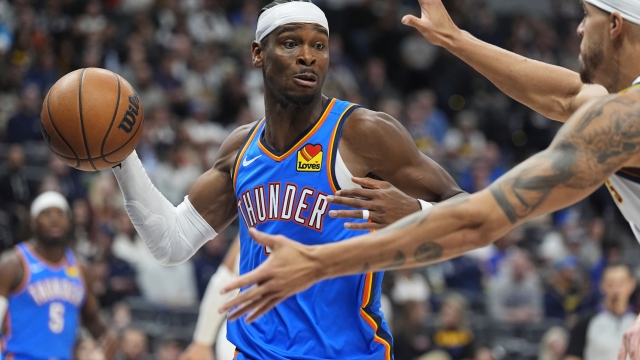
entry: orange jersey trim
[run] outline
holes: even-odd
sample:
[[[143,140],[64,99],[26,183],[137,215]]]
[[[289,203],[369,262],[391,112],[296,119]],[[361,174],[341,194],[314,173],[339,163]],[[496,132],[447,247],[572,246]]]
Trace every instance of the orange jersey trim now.
[[[367,305],[370,299],[372,291],[373,273],[370,272],[366,274],[365,281],[363,300],[361,305],[360,314],[363,319],[369,324],[373,330],[374,336],[374,341],[382,344],[385,348],[385,360],[391,360],[391,345],[383,339],[377,335],[378,325],[366,312],[364,309]]]
[[[344,116],[349,110],[353,108],[357,104],[352,104],[348,106],[340,116],[334,128],[329,145],[327,161],[329,165],[327,169],[328,169],[327,173],[329,181],[329,183],[334,194],[339,190],[337,188],[338,184],[334,183],[333,177],[334,169],[335,164],[333,160],[334,154],[334,145],[336,141],[337,133],[341,125]]]
[[[277,162],[281,161],[290,155],[295,152],[300,145],[305,142],[318,130],[324,122],[328,116],[336,101],[336,99],[332,99],[329,104],[324,111],[320,118],[309,132],[293,146],[285,153],[279,156],[274,154],[268,149],[258,140],[258,145],[261,150],[268,156]]]
[[[252,133],[251,133],[241,149],[235,163],[233,177],[233,186],[235,191],[239,168],[245,153],[249,146],[252,142],[256,135],[259,131],[258,130],[261,126],[265,119],[264,117],[254,128]]]

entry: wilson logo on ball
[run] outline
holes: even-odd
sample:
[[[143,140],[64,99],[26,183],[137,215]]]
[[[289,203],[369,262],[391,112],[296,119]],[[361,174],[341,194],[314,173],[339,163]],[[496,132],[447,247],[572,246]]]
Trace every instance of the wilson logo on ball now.
[[[118,128],[122,130],[128,134],[132,131],[136,123],[136,118],[138,115],[140,104],[138,94],[128,96],[129,102],[129,106],[122,119],[118,127]]]

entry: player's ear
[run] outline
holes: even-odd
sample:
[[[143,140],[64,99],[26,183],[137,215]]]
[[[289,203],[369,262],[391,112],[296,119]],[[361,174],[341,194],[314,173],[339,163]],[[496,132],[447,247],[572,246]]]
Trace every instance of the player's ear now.
[[[626,25],[627,25],[619,12],[615,11],[610,14],[610,34],[611,40],[615,41],[621,36],[624,29]]]
[[[262,42],[254,41],[251,46],[252,48],[252,56],[253,66],[256,68],[263,68],[264,46],[260,43]]]

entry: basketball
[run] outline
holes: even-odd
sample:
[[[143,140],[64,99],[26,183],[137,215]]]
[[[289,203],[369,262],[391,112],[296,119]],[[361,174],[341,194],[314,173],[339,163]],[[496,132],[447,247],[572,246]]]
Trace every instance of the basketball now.
[[[52,87],[44,99],[41,115],[41,130],[46,142],[55,155],[68,165],[84,171],[95,171],[107,169],[117,165],[133,152],[141,137],[144,115],[143,108],[138,95],[129,83],[122,77],[108,70],[96,68],[86,68],[71,72],[59,79]]]

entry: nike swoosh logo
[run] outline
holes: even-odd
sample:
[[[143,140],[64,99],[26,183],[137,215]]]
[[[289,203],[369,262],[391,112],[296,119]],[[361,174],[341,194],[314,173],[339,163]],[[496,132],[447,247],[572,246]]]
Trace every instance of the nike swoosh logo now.
[[[256,160],[262,156],[263,155],[259,155],[249,160],[247,160],[247,157],[244,158],[243,163],[242,163],[244,167],[248,166],[254,162]]]

